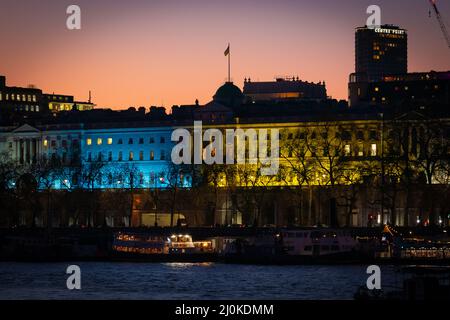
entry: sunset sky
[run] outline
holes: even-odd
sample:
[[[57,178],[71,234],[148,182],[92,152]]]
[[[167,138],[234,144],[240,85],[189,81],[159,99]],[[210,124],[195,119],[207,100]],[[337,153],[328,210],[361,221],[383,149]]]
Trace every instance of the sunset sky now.
[[[86,100],[91,89],[94,102],[100,107],[122,108],[143,106],[162,105],[168,108],[175,104],[192,104],[198,98],[201,104],[208,102],[218,87],[227,79],[227,59],[223,54],[229,41],[231,43],[232,75],[235,84],[242,88],[244,77],[249,77],[253,80],[272,80],[275,75],[294,75],[309,81],[325,81],[329,95],[338,99],[346,99],[348,74],[354,71],[354,28],[365,24],[367,18],[366,9],[372,3],[382,7],[382,23],[397,24],[409,31],[409,71],[450,70],[450,53],[435,17],[429,18],[429,0],[366,1],[362,0],[282,0],[276,1],[258,0],[71,0],[0,0],[0,74],[6,75],[9,86],[23,86],[33,84],[45,91],[73,95],[79,100]],[[82,30],[69,32],[66,27],[66,7],[71,4],[78,4],[82,11]],[[437,1],[446,21],[450,25],[450,0]]]

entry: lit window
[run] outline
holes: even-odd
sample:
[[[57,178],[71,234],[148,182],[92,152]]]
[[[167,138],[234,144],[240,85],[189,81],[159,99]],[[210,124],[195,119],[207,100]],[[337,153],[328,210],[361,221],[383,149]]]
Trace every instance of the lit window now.
[[[43,142],[43,146],[46,147],[48,147],[48,141],[46,138]]]
[[[351,153],[351,148],[349,144],[348,144],[344,146],[344,150],[345,156],[349,156]]]
[[[376,92],[380,91],[379,90],[378,86],[377,88],[376,86],[374,90],[376,91],[374,92]]]
[[[371,144],[371,156],[376,156],[377,154],[377,145],[375,144]]]
[[[133,161],[134,157],[134,154],[131,150],[129,153],[129,160],[132,161]]]
[[[154,151],[150,151],[150,160],[154,160]]]
[[[34,94],[33,96],[32,99],[33,97],[33,102],[36,102],[36,96]]]
[[[364,145],[360,144],[358,146],[358,156],[364,156],[363,146]]]
[[[98,138],[97,141],[97,145],[102,145],[102,141],[103,142],[102,138]]]
[[[90,146],[91,144],[92,146],[92,140],[93,139],[90,138],[86,139],[86,144]]]
[[[0,101],[2,101],[2,93],[0,91]]]
[[[113,143],[113,139],[112,138],[108,138],[107,140],[107,144],[110,145]]]
[[[144,152],[142,151],[140,151],[139,156],[139,160],[142,161],[144,160]]]

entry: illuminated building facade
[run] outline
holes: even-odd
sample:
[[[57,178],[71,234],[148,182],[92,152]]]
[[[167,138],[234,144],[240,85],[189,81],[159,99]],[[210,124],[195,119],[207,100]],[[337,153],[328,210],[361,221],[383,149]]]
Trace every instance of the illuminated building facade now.
[[[74,97],[72,96],[56,94],[43,94],[43,103],[47,106],[49,111],[53,113],[64,111],[70,111],[74,110],[81,111],[85,111],[94,109],[95,105],[89,100],[88,102],[82,102],[74,101]]]
[[[123,124],[117,126],[71,124],[65,125],[50,125],[33,127],[25,124],[17,128],[4,128],[0,135],[0,150],[7,153],[12,160],[25,167],[36,165],[40,163],[55,163],[56,170],[51,187],[56,190],[61,189],[87,188],[102,189],[125,188],[167,188],[170,182],[167,174],[170,169],[170,154],[173,144],[170,140],[172,128],[155,126],[129,127]],[[95,178],[90,181],[83,181],[83,175],[86,170],[92,170],[95,166]],[[187,186],[189,177],[184,177],[180,183],[180,187]]]

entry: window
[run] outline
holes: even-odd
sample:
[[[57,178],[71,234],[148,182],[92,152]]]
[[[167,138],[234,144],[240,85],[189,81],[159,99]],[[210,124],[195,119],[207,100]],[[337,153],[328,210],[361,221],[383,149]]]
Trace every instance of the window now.
[[[123,159],[122,151],[119,151],[118,156],[118,161],[122,161]]]
[[[150,151],[150,160],[152,160],[153,162],[154,158],[154,151]]]
[[[165,143],[165,137],[160,137],[160,143],[163,144]]]
[[[100,163],[103,159],[102,153],[100,152],[99,151],[98,156],[97,158]]]
[[[344,155],[346,156],[350,156],[351,154],[351,146],[348,144],[347,143],[344,147]]]
[[[141,151],[139,153],[139,160],[142,161],[144,160],[144,153],[145,152]]]
[[[143,138],[139,138],[139,144],[144,144],[144,139]]]
[[[376,91],[374,92],[379,92],[379,88],[377,87],[376,86],[374,90]]]
[[[358,131],[357,134],[357,139],[359,140],[363,140],[364,139],[364,135],[363,131]]]
[[[364,153],[363,146],[364,145],[360,144],[358,146],[358,156],[364,156]]]
[[[48,146],[48,140],[46,139],[44,140],[43,141],[43,145],[46,149]]]
[[[129,161],[133,161],[134,157],[134,153],[131,151],[129,153]]]
[[[86,139],[86,144],[90,146],[91,144],[92,146],[92,140],[93,139],[90,138]]]
[[[67,140],[62,140],[62,147],[66,148],[67,146]]]
[[[90,151],[88,154],[87,161],[90,162],[92,161],[92,156]]]
[[[371,156],[376,156],[377,154],[377,145],[375,144],[371,144]]]
[[[123,144],[123,140],[122,139],[118,139],[118,143],[119,145]]]
[[[377,131],[375,130],[371,130],[370,133],[370,139],[373,140],[377,140],[378,136],[377,135]]]
[[[110,145],[112,145],[113,141],[113,139],[112,138],[108,138],[107,140],[107,144]]]
[[[149,143],[152,144],[155,142],[154,138],[152,137],[150,137]]]
[[[97,138],[97,145],[102,145],[103,141],[102,138]]]
[[[112,161],[112,153],[110,150],[108,153],[108,161]]]
[[[165,154],[164,150],[161,150],[160,159],[161,160],[165,160]]]
[[[128,144],[133,144],[133,140],[134,139],[130,138],[129,137]]]

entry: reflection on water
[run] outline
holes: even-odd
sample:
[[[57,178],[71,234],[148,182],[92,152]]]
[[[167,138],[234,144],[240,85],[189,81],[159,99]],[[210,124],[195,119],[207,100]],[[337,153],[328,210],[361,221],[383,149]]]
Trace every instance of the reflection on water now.
[[[366,266],[271,266],[233,265],[210,263],[163,263],[159,264],[143,263],[77,263],[81,268],[82,290],[69,291],[66,287],[66,269],[69,264],[57,263],[28,264],[22,263],[0,263],[0,299],[351,299],[359,286],[365,284],[367,279]],[[382,266],[382,285],[392,285],[396,278],[394,267]]]

